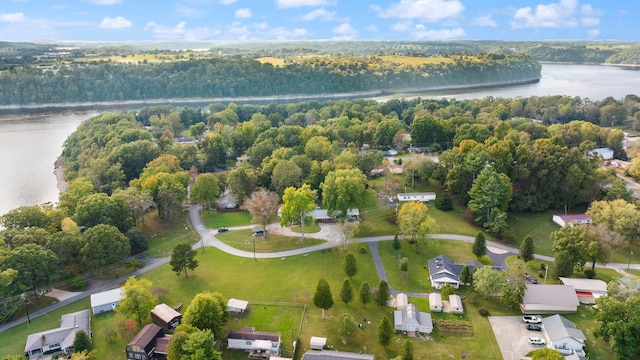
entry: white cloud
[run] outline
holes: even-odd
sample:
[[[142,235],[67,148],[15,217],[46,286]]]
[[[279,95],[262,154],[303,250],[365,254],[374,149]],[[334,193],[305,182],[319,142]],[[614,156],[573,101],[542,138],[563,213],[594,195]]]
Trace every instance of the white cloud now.
[[[579,24],[575,17],[577,10],[577,0],[561,0],[557,3],[545,4],[540,4],[536,6],[535,11],[530,7],[521,8],[517,9],[510,24],[514,28],[539,28],[544,27],[548,28],[563,27],[575,27]]]
[[[121,16],[113,18],[105,17],[99,25],[99,27],[103,29],[116,30],[124,29],[132,27],[132,22],[129,20]]]
[[[585,16],[602,16],[604,12],[599,9],[594,9],[591,4],[586,4],[581,7],[581,14]]]
[[[343,23],[332,29],[332,32],[338,36],[340,38],[347,38],[351,39],[356,37],[358,33],[358,31],[352,27],[353,26],[349,23]]]
[[[219,3],[223,5],[229,5],[234,3],[238,0],[220,0],[220,2]]]
[[[145,30],[153,33],[154,37],[159,40],[184,40],[188,41],[203,40],[276,40],[299,39],[307,37],[311,34],[305,28],[296,28],[292,29],[281,27],[270,28],[267,22],[249,23],[242,23],[238,21],[234,21],[230,24],[225,26],[217,25],[213,27],[207,27],[189,28],[186,22],[183,21],[174,26],[168,26],[152,22],[146,23]]]
[[[299,19],[303,21],[313,21],[317,19],[319,19],[325,21],[329,21],[334,20],[337,13],[336,12],[328,11],[323,8],[319,8],[317,9],[312,11],[306,14],[302,15]]]
[[[90,2],[96,5],[113,5],[118,4],[122,2],[122,0],[90,0]]]
[[[592,30],[588,30],[587,33],[588,37],[592,39],[595,38],[599,37],[600,33],[600,31],[596,29],[590,29]]]
[[[425,26],[421,24],[415,26],[415,30],[411,32],[412,36],[417,39],[434,40],[449,40],[458,39],[466,36],[465,30],[461,28],[446,29],[434,30],[427,30]]]
[[[376,5],[370,8],[378,12],[378,15],[383,18],[418,19],[422,21],[433,22],[448,19],[452,19],[461,15],[465,8],[461,1],[457,0],[400,0],[400,3],[395,3],[386,9],[382,9]]]
[[[497,23],[492,19],[492,15],[490,13],[489,15],[481,16],[476,18],[472,21],[472,25],[488,27],[497,27]]]
[[[293,8],[307,6],[316,6],[331,5],[331,1],[327,0],[276,0],[276,6],[279,8]]]
[[[21,22],[25,20],[26,19],[23,13],[19,12],[21,13],[6,13],[0,14],[0,22]]]
[[[235,17],[244,19],[253,17],[252,16],[252,13],[250,9],[248,8],[242,8],[235,11]]]

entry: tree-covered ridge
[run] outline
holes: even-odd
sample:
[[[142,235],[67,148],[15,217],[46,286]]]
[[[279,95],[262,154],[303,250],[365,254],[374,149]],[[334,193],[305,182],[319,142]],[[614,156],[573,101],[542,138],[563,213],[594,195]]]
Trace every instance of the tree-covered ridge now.
[[[541,67],[534,59],[521,54],[493,55],[481,54],[477,56],[458,56],[451,62],[411,66],[379,61],[375,58],[340,57],[316,57],[284,66],[275,67],[268,63],[262,64],[258,61],[228,58],[177,61],[153,64],[78,63],[57,65],[44,69],[32,66],[13,67],[0,76],[0,105],[19,104],[138,100],[169,98],[207,98],[342,93],[407,89],[425,89],[529,81],[539,79]]]

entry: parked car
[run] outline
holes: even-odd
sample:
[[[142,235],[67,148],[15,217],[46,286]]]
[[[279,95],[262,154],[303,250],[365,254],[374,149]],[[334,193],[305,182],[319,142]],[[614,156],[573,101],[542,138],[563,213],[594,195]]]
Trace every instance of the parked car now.
[[[542,329],[543,328],[539,325],[533,324],[527,324],[526,327],[527,330],[534,331],[541,331]]]
[[[534,324],[538,324],[541,323],[541,318],[534,316],[526,315],[528,316],[523,316],[522,319],[524,323]]]
[[[525,279],[528,281],[533,284],[538,284],[538,279],[533,275],[526,273],[525,274]]]
[[[533,345],[545,345],[545,342],[542,338],[538,337],[530,337],[529,339],[529,343]]]
[[[226,209],[233,209],[237,207],[237,205],[233,203],[229,203],[226,205]]]
[[[226,227],[222,227],[218,228],[218,233],[228,232],[230,230]]]

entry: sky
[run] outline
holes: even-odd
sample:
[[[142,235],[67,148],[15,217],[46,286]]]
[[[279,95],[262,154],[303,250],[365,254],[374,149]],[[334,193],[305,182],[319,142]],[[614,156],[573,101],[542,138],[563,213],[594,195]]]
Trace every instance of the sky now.
[[[494,0],[0,0],[0,41],[31,41],[35,40],[84,41],[184,41],[295,40],[376,40],[640,40],[640,1],[636,0],[518,0],[514,1]]]

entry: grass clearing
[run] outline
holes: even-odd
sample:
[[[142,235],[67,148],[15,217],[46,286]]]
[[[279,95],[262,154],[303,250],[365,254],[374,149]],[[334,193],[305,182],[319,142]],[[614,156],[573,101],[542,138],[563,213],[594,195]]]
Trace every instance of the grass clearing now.
[[[273,64],[271,65],[275,66],[279,66],[280,67],[285,65],[285,60],[284,58],[266,57],[261,57],[261,58],[254,59],[262,64],[267,63]]]
[[[215,229],[221,227],[225,227],[249,225],[254,224],[250,214],[244,211],[220,212],[213,210],[203,210],[200,214],[202,220],[206,227],[211,229]]]
[[[321,228],[320,227],[317,223],[313,222],[314,223],[306,224],[305,222],[304,233],[306,234],[310,234],[320,232]],[[300,225],[295,225],[290,228],[293,232],[301,233],[301,229]]]
[[[508,221],[509,228],[514,232],[516,237],[514,246],[518,247],[524,238],[529,235],[533,238],[534,244],[534,249],[535,253],[549,256],[553,256],[552,246],[552,242],[550,238],[550,234],[555,231],[561,229],[558,225],[552,221],[552,215],[560,212],[553,210],[549,210],[538,214],[530,213],[509,214]]]
[[[193,228],[187,217],[188,215],[186,212],[173,224],[169,228],[163,220],[159,218],[157,211],[153,211],[145,216],[141,225],[141,229],[144,236],[148,239],[149,245],[149,249],[144,256],[153,257],[158,257],[169,256],[176,244],[186,241],[192,244],[198,241],[200,238],[199,234]]]
[[[266,237],[258,236],[252,236],[252,229],[243,229],[241,230],[233,230],[223,233],[217,234],[216,237],[220,240],[233,247],[242,250],[252,252],[255,244],[255,251],[259,253],[266,253],[283,251],[320,244],[326,242],[320,239],[306,238],[303,243],[300,238],[270,234]]]
[[[379,57],[385,61],[397,64],[406,65],[417,65],[432,64],[451,63],[455,62],[453,58],[448,58],[436,56],[422,57],[405,56],[393,55],[388,55]]]

